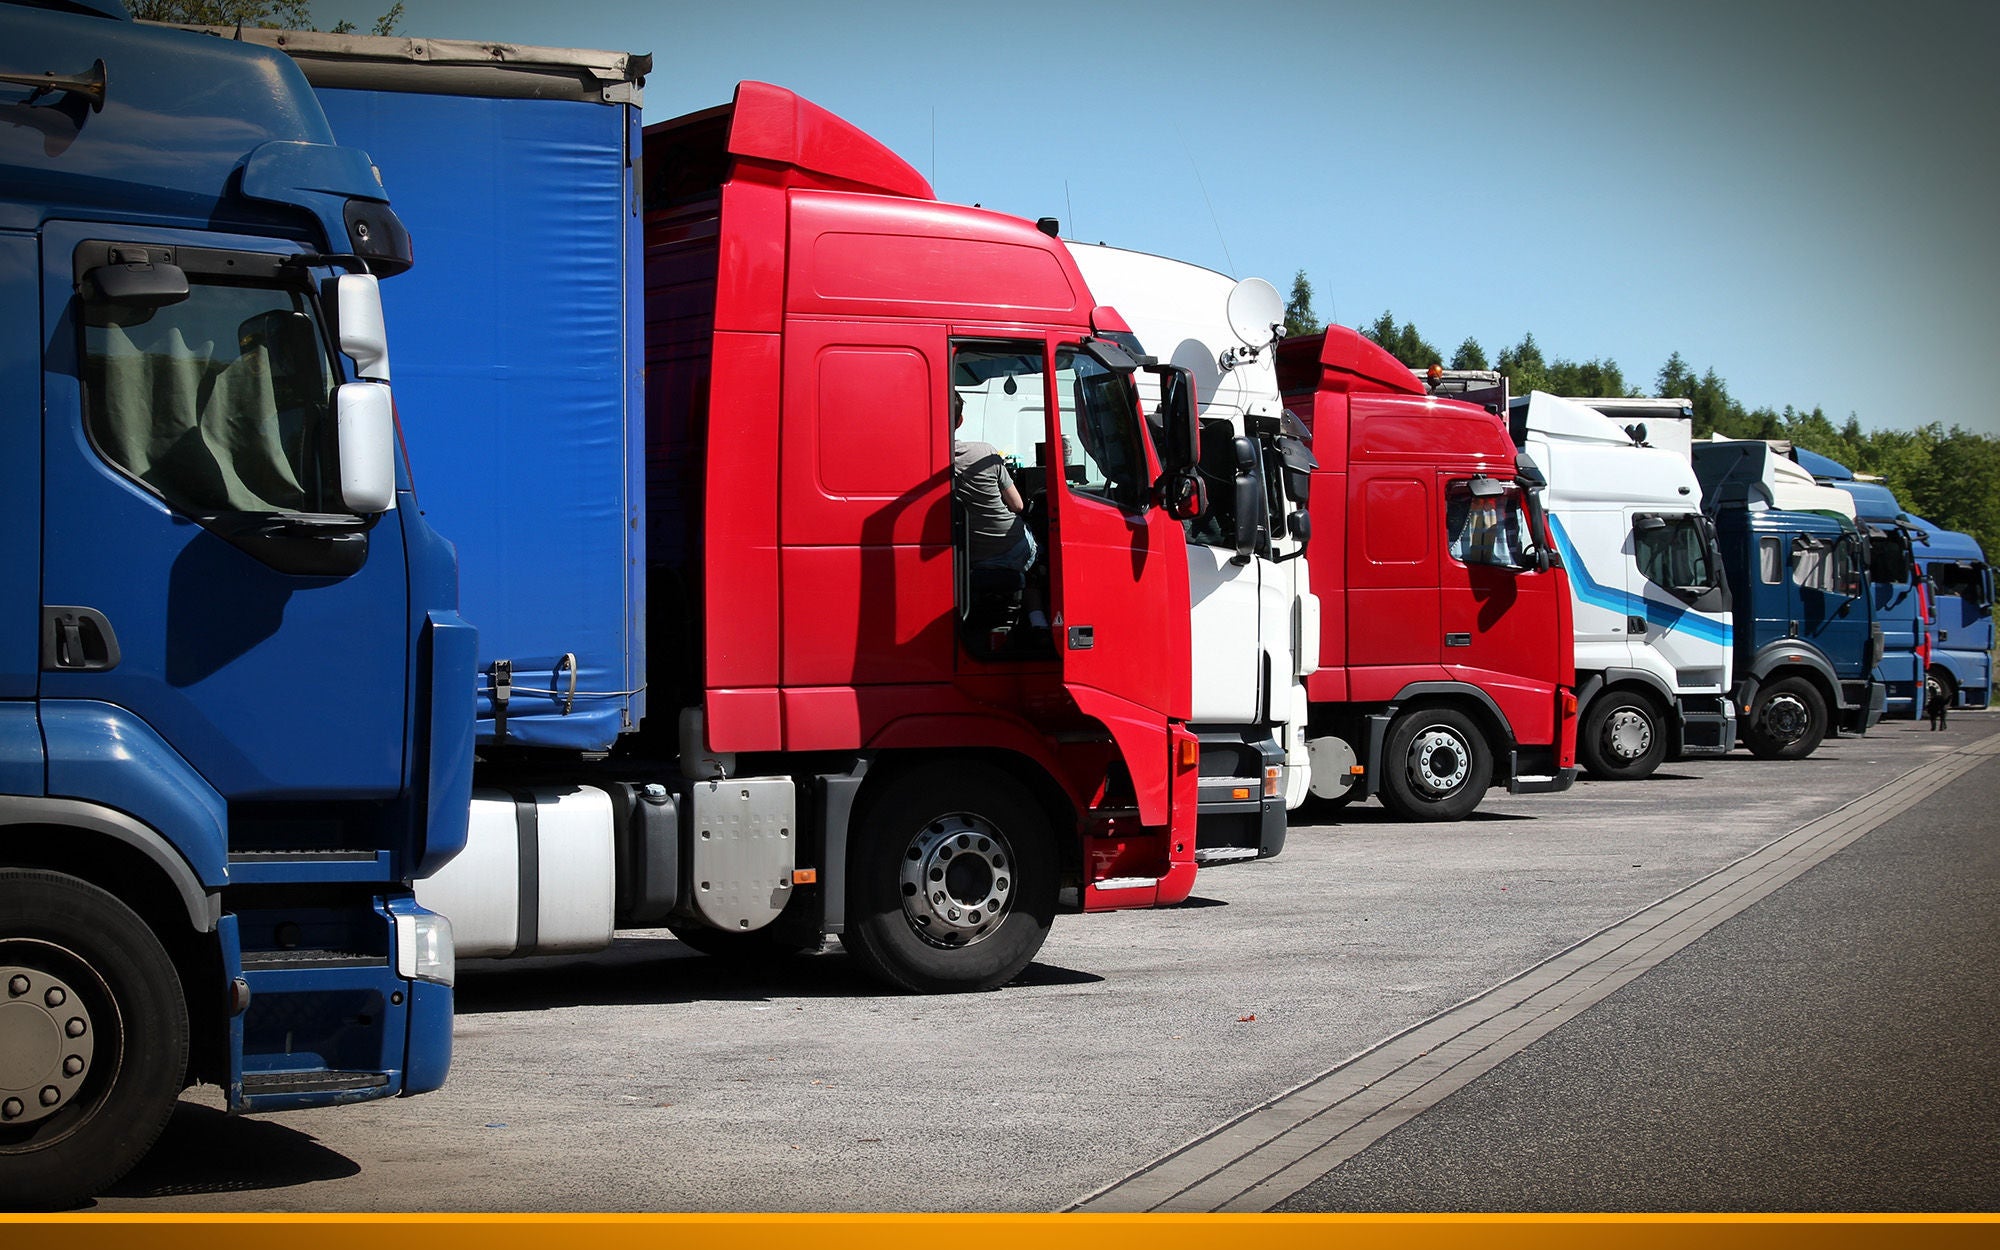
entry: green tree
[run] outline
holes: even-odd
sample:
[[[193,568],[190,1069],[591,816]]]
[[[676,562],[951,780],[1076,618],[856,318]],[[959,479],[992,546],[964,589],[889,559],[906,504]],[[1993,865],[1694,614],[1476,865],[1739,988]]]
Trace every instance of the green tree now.
[[[1558,358],[1547,366],[1548,389],[1557,394],[1581,398],[1622,397],[1629,393],[1621,371],[1615,361],[1609,359],[1585,361],[1580,363]]]
[[[135,19],[168,23],[199,25],[237,25],[287,29],[316,30],[310,11],[310,0],[127,0],[128,10]],[[392,35],[404,12],[404,5],[399,1],[375,21],[373,34]],[[348,33],[355,29],[354,23],[343,20],[335,25],[331,33]]]
[[[1312,307],[1313,289],[1305,271],[1301,268],[1295,275],[1290,296],[1284,310],[1284,332],[1287,337],[1317,333],[1322,328]]]
[[[1473,337],[1469,336],[1462,341],[1452,356],[1449,367],[1454,370],[1485,370],[1489,368],[1488,358],[1480,344]]]
[[[1553,393],[1545,358],[1532,333],[1526,333],[1518,345],[1501,349],[1495,361],[1495,368],[1508,378],[1510,394],[1525,395],[1538,390]]]
[[[1419,334],[1413,323],[1406,321],[1398,325],[1391,311],[1385,310],[1370,326],[1363,328],[1361,332],[1393,355],[1401,362],[1414,370],[1423,370],[1434,364],[1442,364],[1442,354]]]

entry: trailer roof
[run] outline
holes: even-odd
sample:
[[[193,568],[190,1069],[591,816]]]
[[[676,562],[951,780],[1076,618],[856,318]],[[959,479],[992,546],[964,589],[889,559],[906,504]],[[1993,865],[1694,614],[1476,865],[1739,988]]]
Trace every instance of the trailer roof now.
[[[502,98],[549,98],[611,104],[641,105],[643,83],[652,66],[652,55],[468,40],[348,34],[243,27],[183,25],[179,28],[276,49],[291,55],[313,86]]]

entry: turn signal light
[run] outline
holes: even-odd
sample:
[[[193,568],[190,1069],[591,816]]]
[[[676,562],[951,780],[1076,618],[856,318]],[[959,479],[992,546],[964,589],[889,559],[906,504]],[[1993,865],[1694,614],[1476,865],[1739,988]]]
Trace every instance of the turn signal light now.
[[[1199,763],[1199,742],[1190,737],[1180,739],[1178,745],[1178,763],[1182,766],[1193,766]]]
[[[1565,689],[1562,693],[1562,715],[1566,718],[1574,717],[1577,713],[1578,707],[1578,701],[1573,691]]]
[[[1264,772],[1263,793],[1265,797],[1273,797],[1279,793],[1282,770],[1280,766],[1267,766]]]
[[[1232,799],[1239,800],[1245,800],[1251,797],[1251,790],[1247,787],[1233,787],[1231,793]]]

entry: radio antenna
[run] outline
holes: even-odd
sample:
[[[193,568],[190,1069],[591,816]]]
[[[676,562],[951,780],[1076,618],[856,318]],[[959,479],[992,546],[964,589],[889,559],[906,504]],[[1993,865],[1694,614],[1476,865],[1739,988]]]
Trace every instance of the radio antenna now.
[[[1217,233],[1218,238],[1223,250],[1229,274],[1233,278],[1238,277],[1222,228],[1207,191],[1198,166],[1182,132],[1176,127],[1176,135],[1189,162]]]

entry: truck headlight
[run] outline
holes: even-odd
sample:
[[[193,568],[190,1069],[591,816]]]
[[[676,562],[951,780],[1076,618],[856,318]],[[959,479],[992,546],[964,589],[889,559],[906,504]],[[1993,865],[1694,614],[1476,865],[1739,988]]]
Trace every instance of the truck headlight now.
[[[419,910],[412,912],[396,912],[397,974],[405,979],[430,981],[449,986],[455,981],[455,954],[450,923],[446,917],[432,912]]]

